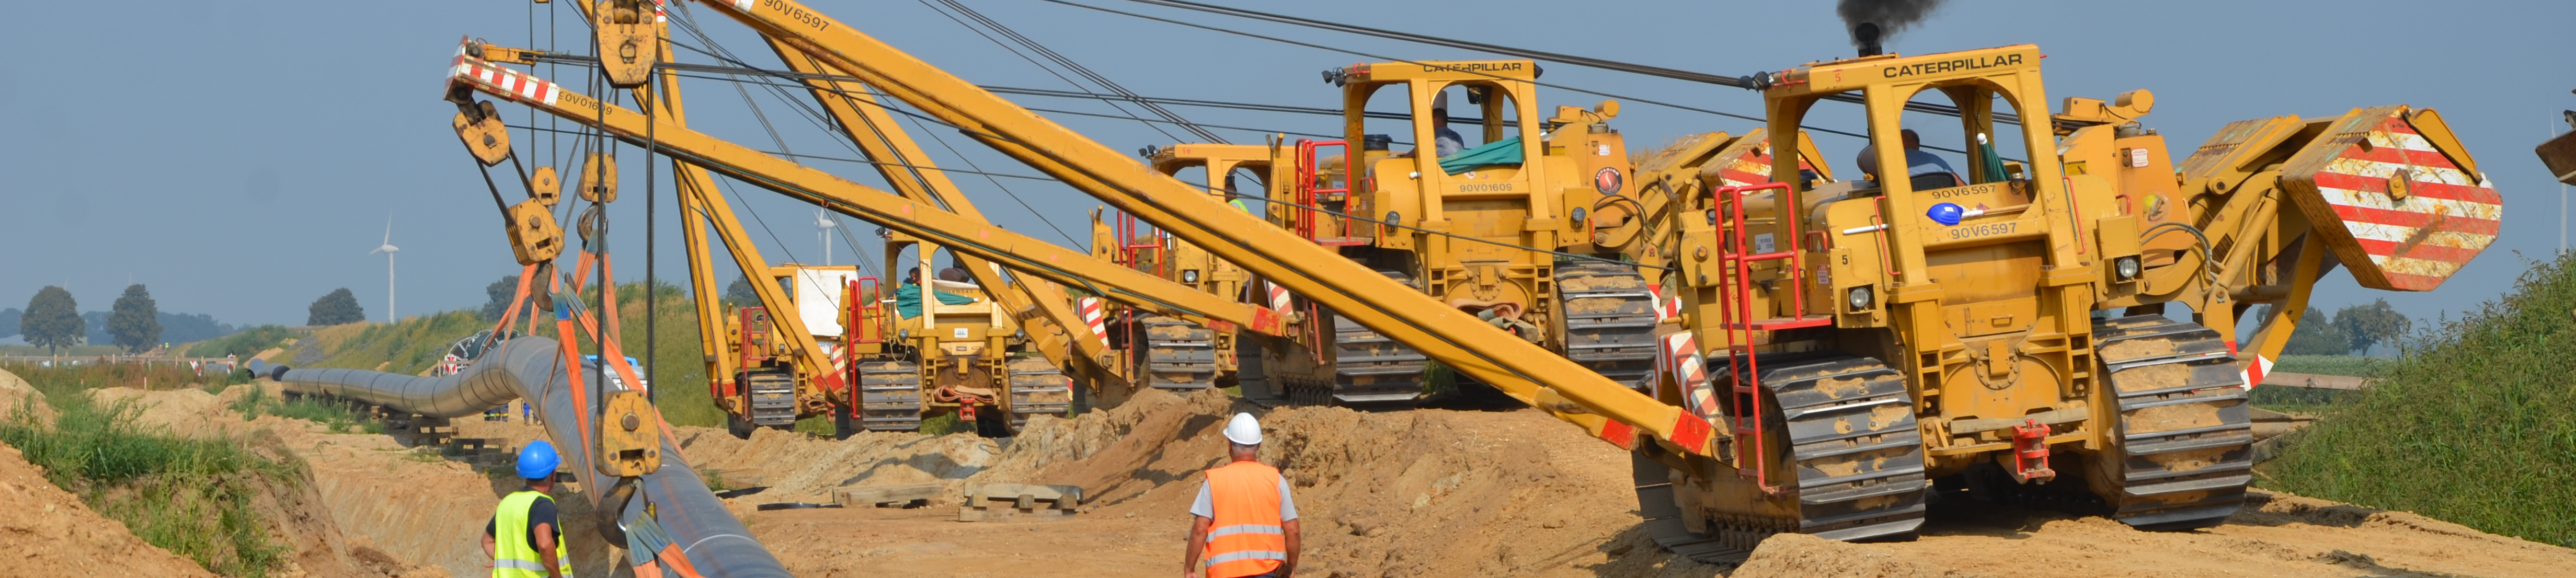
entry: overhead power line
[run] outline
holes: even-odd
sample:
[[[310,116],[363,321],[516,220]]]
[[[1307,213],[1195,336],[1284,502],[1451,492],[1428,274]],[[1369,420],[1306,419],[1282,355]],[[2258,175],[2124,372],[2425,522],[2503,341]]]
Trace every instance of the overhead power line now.
[[[1181,0],[1124,0],[1132,2],[1396,40],[1497,54],[1592,68],[1755,90],[1757,86],[1750,76],[1727,76],[1634,63],[1439,37]],[[1956,106],[1931,103],[1907,102],[1905,107],[1909,110],[1959,117],[1962,113]],[[1862,96],[1846,93],[1826,95],[1825,100],[1852,103],[1864,103]],[[2018,114],[1998,111],[1992,114],[1997,122],[2020,125]]]

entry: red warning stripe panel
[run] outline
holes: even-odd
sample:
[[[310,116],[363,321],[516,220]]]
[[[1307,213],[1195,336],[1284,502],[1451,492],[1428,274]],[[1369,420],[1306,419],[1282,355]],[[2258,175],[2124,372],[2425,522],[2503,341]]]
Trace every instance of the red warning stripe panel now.
[[[2448,169],[2458,169],[2448,157],[2437,151],[2427,149],[2421,150],[2406,147],[2405,141],[2420,140],[2420,137],[2395,139],[2400,141],[2400,146],[2374,146],[2368,151],[2353,150],[2339,157],[2350,158],[2385,163],[2423,167],[2436,167]]]
[[[2501,195],[2490,186],[2460,185],[2429,180],[2410,180],[2408,186],[2409,197],[2420,196],[2430,198],[2491,204],[2502,204]],[[2388,190],[2388,177],[2384,176],[2351,174],[2342,172],[2319,172],[2314,177],[2315,184],[2322,188],[2341,189],[2376,194],[2385,194]]]
[[[2428,143],[2407,120],[2405,106],[2366,108],[2340,121],[2308,149],[2290,159],[2284,180],[2302,212],[2317,224],[2317,230],[2365,287],[2419,291],[2434,289],[2494,241],[2502,218],[2502,196],[2479,175],[2466,173]],[[2395,194],[2392,178],[2405,181],[2402,197]]]
[[[2446,212],[2438,215],[2424,212],[2414,212],[2339,204],[2334,206],[2335,213],[2346,223],[2363,223],[2408,228],[2416,228],[2439,224],[2439,231],[2489,236],[2498,235],[2500,228],[2499,221]],[[2370,238],[2355,230],[2355,238]]]
[[[2355,240],[2367,252],[2373,255],[2381,255],[2397,258],[2425,260],[2464,264],[2478,255],[2480,250],[2445,246],[2426,243],[2419,243],[2401,253],[2397,250],[2404,243],[2364,239]]]
[[[2448,276],[2436,276],[2411,274],[2385,270],[2383,274],[2391,285],[2402,290],[2417,291],[2428,291],[2438,287]]]

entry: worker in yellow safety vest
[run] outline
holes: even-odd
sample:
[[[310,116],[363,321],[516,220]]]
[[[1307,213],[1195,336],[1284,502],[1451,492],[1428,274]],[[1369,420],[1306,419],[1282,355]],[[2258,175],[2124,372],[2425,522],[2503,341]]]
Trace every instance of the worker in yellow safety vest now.
[[[527,486],[502,498],[488,524],[481,545],[491,561],[492,578],[570,578],[572,574],[568,551],[564,550],[557,507],[549,494],[561,459],[551,445],[543,440],[533,440],[518,455],[516,470]]]
[[[1288,484],[1277,469],[1257,461],[1262,432],[1256,419],[1248,413],[1236,413],[1222,432],[1230,443],[1231,464],[1205,471],[1206,479],[1190,511],[1193,515],[1185,563],[1185,578],[1288,578],[1296,568],[1300,549],[1300,524]]]

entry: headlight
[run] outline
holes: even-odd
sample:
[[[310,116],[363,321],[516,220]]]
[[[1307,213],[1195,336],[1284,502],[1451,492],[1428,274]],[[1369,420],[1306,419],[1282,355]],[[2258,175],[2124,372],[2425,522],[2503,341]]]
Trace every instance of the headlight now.
[[[1199,270],[1184,270],[1182,273],[1182,282],[1187,283],[1197,283],[1199,279]]]
[[[1874,296],[1871,286],[1859,286],[1849,290],[1847,294],[1847,301],[1852,311],[1867,311],[1873,306]]]
[[[2114,262],[2114,271],[2117,279],[2124,281],[2136,279],[2140,274],[2141,265],[2137,256],[2116,258]]]

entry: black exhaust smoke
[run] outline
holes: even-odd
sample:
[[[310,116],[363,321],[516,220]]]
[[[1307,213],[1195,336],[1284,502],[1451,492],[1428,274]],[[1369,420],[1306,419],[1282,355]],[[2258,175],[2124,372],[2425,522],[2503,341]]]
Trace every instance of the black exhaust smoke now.
[[[1942,0],[1839,0],[1836,11],[1851,34],[1851,41],[1861,57],[1882,54],[1884,40],[1926,19],[1942,4]]]

